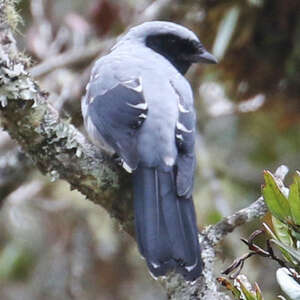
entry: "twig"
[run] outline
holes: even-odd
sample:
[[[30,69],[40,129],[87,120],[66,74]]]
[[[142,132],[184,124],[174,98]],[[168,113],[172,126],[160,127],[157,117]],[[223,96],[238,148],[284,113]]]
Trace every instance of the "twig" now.
[[[267,211],[267,207],[262,196],[249,206],[237,212],[232,215],[225,218],[215,225],[208,228],[207,233],[211,238],[212,243],[215,245],[221,240],[229,233],[239,226],[252,221],[265,215]]]
[[[139,23],[156,19],[159,15],[162,15],[163,11],[173,2],[170,0],[159,0],[155,1],[144,10],[142,14],[138,16],[135,22],[135,23]]]
[[[249,252],[240,257],[235,259],[231,265],[225,270],[222,273],[222,274],[227,275],[234,271],[236,272],[232,274],[228,277],[231,279],[235,279],[240,273],[241,272],[245,262],[247,259],[256,254],[255,252]]]
[[[46,74],[55,69],[59,68],[68,67],[93,60],[95,58],[102,52],[109,49],[112,46],[114,39],[110,38],[101,41],[97,41],[87,46],[80,48],[75,48],[68,51],[62,54],[52,57],[37,65],[33,67],[28,70],[33,77],[38,77]],[[157,0],[145,9],[143,13],[138,15],[136,19],[131,24],[139,23],[156,19],[162,14],[165,8],[169,6],[172,1],[170,0]]]
[[[224,239],[226,235],[236,229],[237,227],[261,217],[262,217],[266,214],[268,210],[266,205],[262,196],[253,203],[246,208],[242,209],[230,216],[226,217],[214,226],[210,226],[206,231],[206,233],[210,238],[213,245],[216,245],[220,240]],[[276,169],[275,175],[277,179],[281,181],[281,185],[289,169],[283,165]]]
[[[234,262],[225,270],[221,273],[227,275],[234,271],[236,272],[232,274],[228,277],[231,279],[236,279],[237,277],[240,273],[243,267],[246,260],[251,257],[255,255],[256,255],[271,259],[275,261],[282,267],[288,268],[287,263],[275,255],[270,243],[269,239],[266,240],[266,243],[267,249],[265,250],[260,247],[254,243],[254,240],[260,235],[265,233],[264,230],[256,230],[256,231],[252,233],[248,239],[244,239],[244,238],[241,239],[248,247],[251,252],[248,253],[234,260]]]
[[[76,65],[81,63],[85,63],[97,57],[103,50],[108,49],[108,47],[112,45],[113,39],[106,39],[108,40],[98,41],[93,43],[86,47],[79,48],[70,50],[62,54],[52,57],[37,65],[33,67],[28,70],[33,77],[38,77],[46,74],[58,68],[68,67]]]

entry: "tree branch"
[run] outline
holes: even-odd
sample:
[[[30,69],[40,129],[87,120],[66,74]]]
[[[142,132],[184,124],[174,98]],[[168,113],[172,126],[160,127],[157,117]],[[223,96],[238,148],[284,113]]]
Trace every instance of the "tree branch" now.
[[[38,77],[46,74],[58,68],[67,67],[80,64],[90,60],[94,59],[102,52],[108,49],[113,44],[113,39],[109,38],[107,39],[93,42],[86,46],[79,48],[71,49],[68,51],[50,58],[35,66],[29,69],[29,71],[33,77]],[[153,20],[162,15],[172,2],[171,0],[158,0],[149,5],[140,15],[139,13],[133,23],[137,24],[142,22],[149,21]]]
[[[40,90],[38,86],[23,68],[28,61],[18,53],[15,47],[15,42],[9,29],[8,28],[0,30],[0,84],[1,120],[3,126],[31,157],[41,171],[54,177],[65,179],[70,183],[71,187],[79,190],[91,200],[103,206],[115,217],[120,221],[128,232],[132,233],[132,218],[131,201],[124,201],[129,199],[129,192],[126,186],[128,179],[105,155],[98,152],[74,126],[63,120],[59,119],[58,114],[47,102],[47,94]]]
[[[89,61],[96,58],[102,51],[109,48],[112,44],[112,39],[105,39],[107,40],[98,41],[90,44],[90,45],[79,48],[69,50],[59,55],[54,56],[33,67],[28,70],[33,77],[38,77],[46,74],[58,68],[68,67]]]
[[[237,227],[245,224],[254,220],[263,217],[267,213],[268,209],[266,205],[262,196],[253,203],[247,207],[238,211],[232,215],[224,218],[220,222],[213,226],[208,227],[204,232],[208,236],[212,243],[212,245],[216,245],[219,242],[224,239],[226,235],[232,232]],[[283,166],[278,167],[275,173],[275,176],[279,182],[279,184],[284,188],[283,182],[289,170],[285,165],[281,165]]]
[[[240,210],[232,215],[224,218],[220,222],[213,226],[209,226],[205,232],[209,237],[213,245],[215,245],[225,238],[226,235],[230,233],[236,228],[244,224],[252,221],[265,215],[267,211],[267,208],[265,203],[263,197],[259,197],[256,201],[249,206],[245,208]]]

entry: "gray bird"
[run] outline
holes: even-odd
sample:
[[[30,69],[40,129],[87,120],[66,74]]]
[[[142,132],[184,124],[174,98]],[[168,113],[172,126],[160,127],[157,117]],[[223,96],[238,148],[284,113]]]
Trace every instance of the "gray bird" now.
[[[155,277],[164,275],[170,271],[179,272],[187,281],[192,281],[201,275],[203,266],[198,238],[198,232],[192,196],[194,174],[196,162],[194,149],[195,143],[195,124],[196,118],[191,87],[184,75],[193,62],[216,63],[216,59],[207,51],[194,33],[182,26],[169,22],[154,21],[144,23],[131,29],[120,38],[109,54],[99,59],[95,62],[82,104],[82,111],[87,132],[95,144],[110,153],[118,155],[124,168],[132,174],[133,182],[136,237],[140,253],[144,256],[151,272]]]

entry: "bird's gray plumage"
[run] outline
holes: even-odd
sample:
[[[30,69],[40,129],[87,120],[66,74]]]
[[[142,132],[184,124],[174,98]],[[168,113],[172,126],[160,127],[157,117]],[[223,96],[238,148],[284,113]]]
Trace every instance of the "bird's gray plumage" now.
[[[200,275],[202,268],[196,221],[192,199],[192,192],[195,163],[194,145],[195,141],[195,114],[191,87],[183,75],[192,63],[206,55],[206,59],[212,63],[213,58],[204,48],[194,33],[179,25],[168,22],[148,22],[133,28],[118,41],[109,54],[101,58],[95,63],[82,105],[83,116],[88,133],[96,144],[112,153],[116,152],[122,160],[125,169],[133,173],[137,240],[140,251],[147,261],[150,270],[156,276],[163,275],[172,270],[179,272],[188,280],[193,280]]]

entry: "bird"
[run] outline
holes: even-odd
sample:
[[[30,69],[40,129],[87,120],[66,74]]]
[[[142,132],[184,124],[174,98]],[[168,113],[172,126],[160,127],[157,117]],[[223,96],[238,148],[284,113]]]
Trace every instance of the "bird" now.
[[[149,21],[133,27],[120,37],[109,53],[99,58],[94,64],[81,105],[85,128],[94,144],[111,155],[118,157],[120,163],[127,172],[132,173],[134,213],[136,238],[139,251],[145,259],[151,274],[155,277],[164,276],[171,272],[180,273],[186,281],[195,281],[202,273],[204,265],[201,255],[195,211],[192,196],[196,163],[195,152],[196,120],[192,88],[184,76],[193,63],[204,63],[213,64],[217,63],[216,58],[207,51],[194,32],[183,26],[169,21]]]

